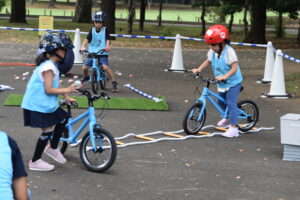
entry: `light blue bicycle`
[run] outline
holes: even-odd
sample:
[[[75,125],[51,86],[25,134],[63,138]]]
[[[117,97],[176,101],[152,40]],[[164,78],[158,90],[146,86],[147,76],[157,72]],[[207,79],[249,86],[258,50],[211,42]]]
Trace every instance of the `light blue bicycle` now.
[[[101,53],[104,52],[104,49],[102,49],[96,53],[91,53],[88,51],[87,50],[83,51],[80,50],[79,52],[84,55],[87,55],[93,58],[93,64],[91,68],[90,69],[90,81],[92,90],[94,94],[98,94],[99,90],[99,85],[102,90],[104,90],[105,89],[107,81],[109,80],[107,75],[105,71],[103,70],[103,66],[100,62]]]
[[[95,109],[93,105],[94,101],[101,98],[109,99],[106,93],[102,92],[97,96],[92,96],[88,90],[84,89],[79,89],[80,92],[87,97],[88,101],[88,110],[77,117],[73,119],[71,112],[71,105],[67,105],[66,101],[61,101],[61,106],[67,106],[68,116],[68,120],[66,124],[66,128],[61,139],[60,148],[61,153],[64,154],[69,144],[78,144],[79,141],[77,139],[85,127],[88,126],[88,132],[84,136],[81,142],[79,151],[81,160],[85,167],[89,170],[95,172],[103,172],[111,167],[115,161],[117,154],[117,148],[115,140],[111,133],[107,130],[103,129],[101,125],[96,123]],[[84,120],[75,133],[73,130],[73,126],[79,122],[80,120]],[[78,106],[76,102],[72,102],[72,106],[76,107]]]
[[[222,101],[225,105],[227,101],[209,89],[211,83],[216,85],[217,81],[213,79],[211,80],[202,76],[203,75],[199,73],[195,75],[195,78],[201,78],[202,81],[206,82],[206,85],[203,90],[202,93],[195,103],[187,112],[184,118],[183,124],[183,128],[186,133],[190,135],[196,134],[200,131],[204,124],[206,119],[206,113],[207,99],[221,115],[222,118],[228,118],[229,114],[228,107],[224,112],[218,104],[214,101],[212,97],[217,98],[215,99]],[[259,113],[258,106],[253,101],[249,100],[242,100],[237,103],[239,115],[238,116],[238,127],[241,131],[245,132],[251,129],[255,126],[258,121],[259,117]]]

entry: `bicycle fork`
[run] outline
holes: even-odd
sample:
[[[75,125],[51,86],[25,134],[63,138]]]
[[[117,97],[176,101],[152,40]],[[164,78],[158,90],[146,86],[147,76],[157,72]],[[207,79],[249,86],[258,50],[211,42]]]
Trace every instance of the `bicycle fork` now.
[[[102,136],[96,135],[94,134],[96,129],[98,129],[102,127],[98,124],[96,124],[95,110],[95,108],[94,107],[90,107],[88,108],[89,112],[89,118],[90,120],[89,127],[90,141],[91,139],[92,148],[94,153],[98,152],[102,152],[103,151],[102,144],[102,138],[99,138]],[[95,139],[97,140],[97,144],[96,145]]]

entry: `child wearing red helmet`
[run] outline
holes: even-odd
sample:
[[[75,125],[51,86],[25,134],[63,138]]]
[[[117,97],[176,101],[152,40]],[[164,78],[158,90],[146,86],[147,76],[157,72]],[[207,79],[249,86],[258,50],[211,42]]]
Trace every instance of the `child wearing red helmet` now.
[[[233,48],[229,46],[230,42],[229,39],[229,33],[226,27],[222,25],[215,25],[210,27],[207,31],[205,35],[205,42],[211,47],[207,54],[207,59],[197,68],[192,69],[193,74],[201,71],[211,64],[214,75],[216,80],[219,81],[217,85],[218,89],[218,94],[226,100],[226,105],[222,102],[218,100],[218,103],[224,111],[227,105],[229,111],[229,119],[223,119],[219,121],[217,125],[223,127],[230,125],[230,128],[222,136],[229,137],[238,137],[239,135],[237,117],[238,119],[237,101],[243,79],[241,71],[238,62],[237,56]]]

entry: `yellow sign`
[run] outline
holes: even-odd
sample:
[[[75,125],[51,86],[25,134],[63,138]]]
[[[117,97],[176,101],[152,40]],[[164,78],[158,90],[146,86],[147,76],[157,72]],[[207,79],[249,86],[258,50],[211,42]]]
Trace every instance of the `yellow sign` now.
[[[53,16],[39,16],[39,29],[53,29]],[[39,35],[42,35],[46,32],[44,31],[39,31]]]

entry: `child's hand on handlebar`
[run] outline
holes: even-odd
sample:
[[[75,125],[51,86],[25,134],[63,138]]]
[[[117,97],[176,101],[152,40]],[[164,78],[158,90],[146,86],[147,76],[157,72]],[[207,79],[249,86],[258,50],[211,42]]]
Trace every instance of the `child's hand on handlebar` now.
[[[191,70],[193,74],[195,74],[200,72],[198,68],[195,68]]]
[[[88,49],[84,47],[81,47],[80,51],[84,52],[85,51]]]
[[[219,82],[224,82],[226,79],[222,76],[218,76],[214,79]]]
[[[108,46],[106,46],[103,50],[107,52],[111,51],[110,50],[110,47]]]
[[[66,99],[64,100],[66,100],[68,105],[70,105],[74,102],[78,102],[76,100],[68,96],[64,98]]]

